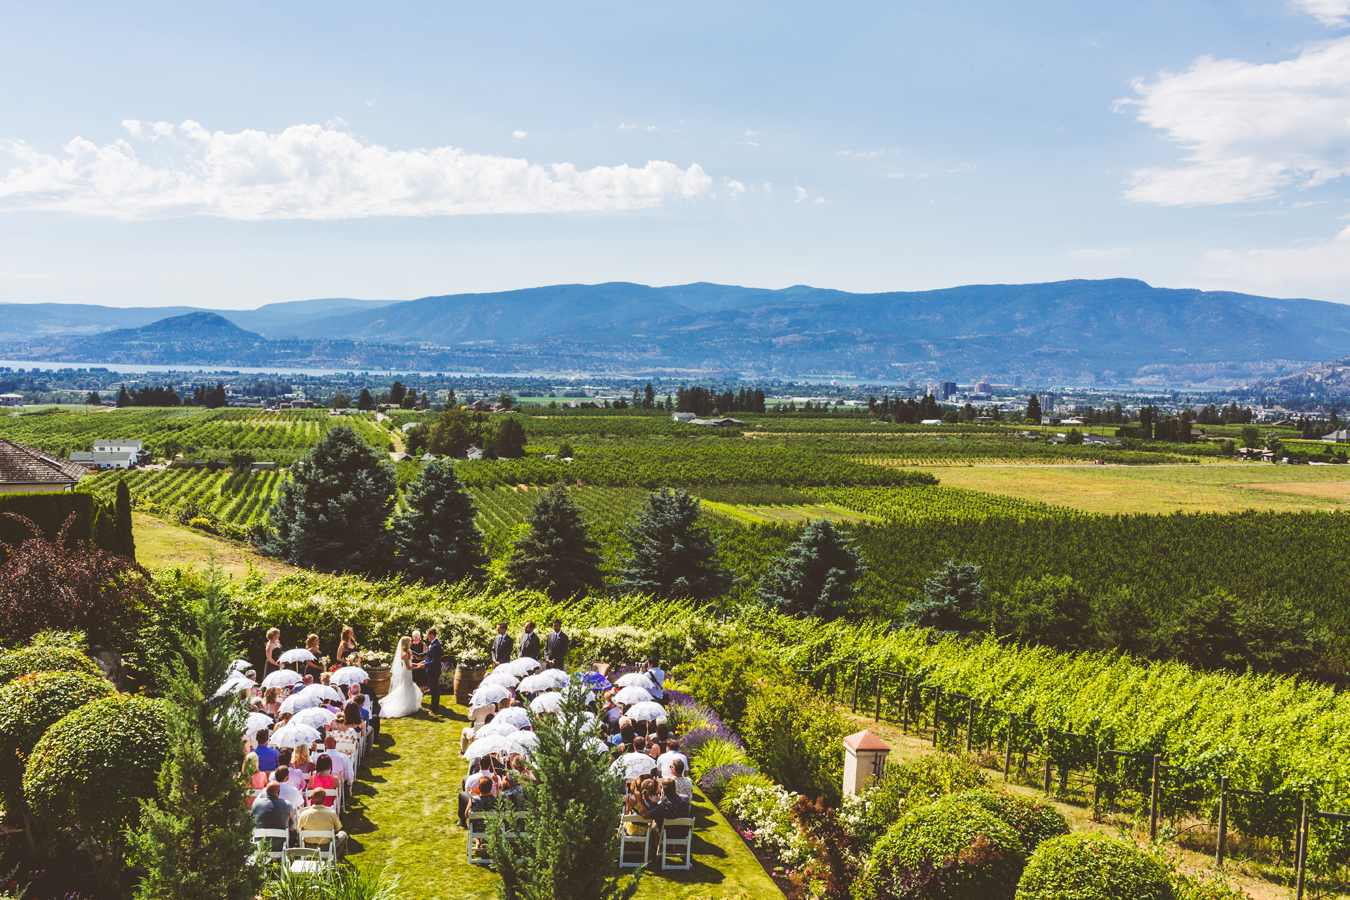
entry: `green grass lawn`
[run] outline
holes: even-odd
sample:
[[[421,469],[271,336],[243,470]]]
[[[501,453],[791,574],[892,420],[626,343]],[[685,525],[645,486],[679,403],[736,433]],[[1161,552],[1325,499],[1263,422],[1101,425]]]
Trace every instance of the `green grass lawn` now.
[[[498,877],[485,867],[469,865],[465,853],[465,833],[456,822],[458,788],[467,774],[468,762],[459,756],[459,734],[467,720],[464,709],[451,705],[448,713],[436,718],[424,710],[413,718],[385,721],[379,746],[371,752],[355,788],[356,807],[342,818],[350,837],[350,858],[365,865],[384,866],[403,877],[403,895],[410,900],[484,900],[497,897]],[[705,798],[697,796],[693,870],[648,872],[637,896],[646,900],[720,900],[744,894],[751,900],[783,896],[727,822]]]

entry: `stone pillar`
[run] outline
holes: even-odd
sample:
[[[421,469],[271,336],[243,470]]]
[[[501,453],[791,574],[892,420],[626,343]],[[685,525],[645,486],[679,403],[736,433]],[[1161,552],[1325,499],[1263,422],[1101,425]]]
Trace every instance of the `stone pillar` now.
[[[870,732],[865,730],[848,736],[843,739],[845,751],[843,783],[843,791],[846,796],[860,794],[870,780],[881,773],[890,750],[889,746]]]

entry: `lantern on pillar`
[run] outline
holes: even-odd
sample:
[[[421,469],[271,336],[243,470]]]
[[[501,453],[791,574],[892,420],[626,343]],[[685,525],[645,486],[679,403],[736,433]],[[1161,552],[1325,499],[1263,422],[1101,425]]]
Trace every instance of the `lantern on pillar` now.
[[[845,751],[843,782],[843,791],[845,795],[855,795],[860,793],[872,778],[880,775],[884,768],[886,758],[890,751],[889,746],[867,730],[846,736],[843,740]]]

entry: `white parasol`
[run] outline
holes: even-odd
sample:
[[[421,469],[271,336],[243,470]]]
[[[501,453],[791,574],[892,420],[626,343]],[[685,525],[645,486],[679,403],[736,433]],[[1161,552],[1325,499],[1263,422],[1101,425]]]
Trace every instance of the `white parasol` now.
[[[253,712],[248,715],[245,724],[245,730],[249,736],[256,735],[257,730],[270,729],[274,723],[273,719],[265,714],[257,712]]]
[[[336,720],[337,716],[326,708],[320,707],[316,707],[303,710],[293,716],[290,722],[305,725],[315,729],[322,729]]]
[[[656,687],[655,682],[647,673],[634,672],[623,675],[614,682],[618,687],[637,687],[647,690]]]
[[[235,660],[231,662],[228,672],[242,674],[252,668],[252,664],[245,660]]]
[[[509,666],[503,666],[496,669],[485,677],[482,682],[484,684],[501,684],[507,687],[515,687],[520,678],[510,670]]]
[[[523,731],[519,731],[507,737],[510,743],[508,752],[529,756],[538,740],[538,735],[533,732]]]
[[[647,701],[638,703],[629,708],[626,714],[628,717],[636,720],[653,721],[666,716],[666,710],[655,702]]]
[[[297,692],[283,700],[279,709],[279,713],[289,713],[294,714],[298,712],[320,706],[322,702],[318,696],[302,692]]]
[[[304,688],[300,693],[317,697],[321,700],[327,700],[339,703],[343,702],[345,698],[340,692],[330,686],[319,683],[314,683]]]
[[[313,727],[292,721],[274,732],[269,742],[271,746],[282,748],[292,748],[304,744],[311,744],[321,739],[320,733]]]
[[[284,664],[299,662],[313,661],[317,658],[308,649],[298,648],[286,651],[279,656],[279,661]]]
[[[513,725],[518,728],[527,727],[530,723],[529,712],[523,707],[513,706],[505,709],[496,714],[493,721],[493,725],[500,722]]]
[[[271,688],[275,687],[280,688],[303,683],[303,678],[297,673],[293,671],[284,669],[273,672],[265,677],[262,683],[263,688]]]
[[[518,690],[529,693],[536,693],[550,690],[555,687],[554,682],[541,673],[529,676],[521,680],[517,686]]]
[[[656,760],[645,754],[630,752],[618,758],[611,766],[611,771],[622,774],[625,779],[632,780],[648,774],[657,768]]]
[[[521,657],[508,664],[508,667],[513,674],[519,677],[523,677],[530,674],[539,668],[540,664],[537,660],[527,657]]]
[[[509,748],[510,744],[509,738],[503,735],[492,735],[480,738],[471,743],[463,755],[471,759],[503,752]]]
[[[530,704],[530,709],[538,714],[549,713],[556,713],[563,706],[564,699],[560,693],[546,693],[532,700]]]
[[[478,688],[470,697],[470,706],[484,706],[498,702],[511,696],[510,690],[501,684],[486,684]]]
[[[547,669],[539,673],[539,677],[549,680],[555,686],[560,687],[567,684],[571,681],[571,676],[559,669]]]
[[[475,737],[479,738],[494,735],[509,736],[519,731],[519,726],[495,719],[491,722],[478,727],[475,731]]]
[[[615,702],[621,705],[631,705],[646,702],[651,702],[655,699],[648,691],[641,687],[633,686],[628,686],[623,688],[615,694],[613,698]]]
[[[359,684],[368,680],[369,676],[365,670],[359,667],[351,666],[347,666],[338,669],[330,678],[330,684],[335,685],[342,685]]]

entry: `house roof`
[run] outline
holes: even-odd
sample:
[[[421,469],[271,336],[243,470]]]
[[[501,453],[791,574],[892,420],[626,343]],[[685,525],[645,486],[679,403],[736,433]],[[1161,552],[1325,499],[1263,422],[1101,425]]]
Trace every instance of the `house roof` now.
[[[118,462],[125,462],[132,461],[137,455],[135,451],[128,450],[124,451],[77,451],[70,454],[70,462],[85,465]]]
[[[846,747],[855,751],[888,751],[892,749],[868,730],[864,730],[844,737],[843,742]]]
[[[0,484],[71,484],[79,480],[87,472],[85,467],[69,461],[60,459],[34,448],[0,437]]]

